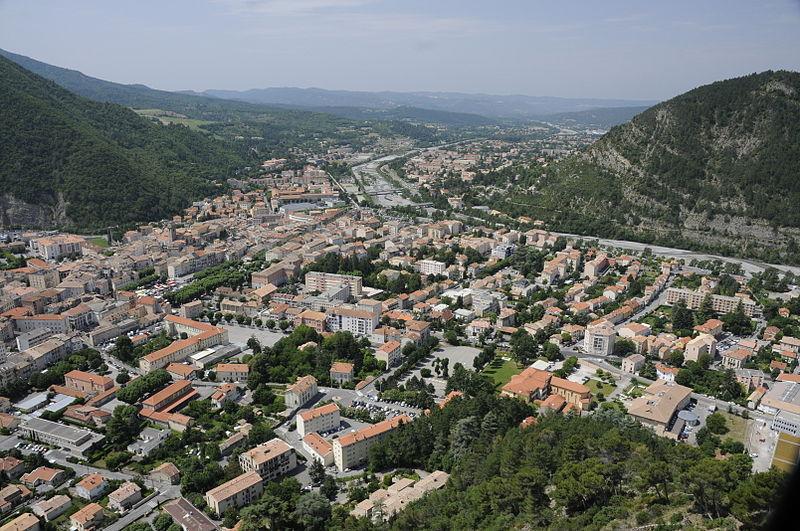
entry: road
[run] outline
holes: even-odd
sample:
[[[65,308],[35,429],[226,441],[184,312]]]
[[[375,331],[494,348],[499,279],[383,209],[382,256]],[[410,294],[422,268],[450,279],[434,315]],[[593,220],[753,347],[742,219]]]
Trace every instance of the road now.
[[[107,531],[120,531],[129,525],[139,520],[155,510],[161,504],[173,499],[180,497],[180,487],[177,485],[170,485],[160,492],[155,496],[137,507],[128,512],[112,524],[104,528]]]
[[[641,252],[648,248],[656,255],[689,261],[693,259],[702,260],[717,260],[741,265],[743,270],[749,274],[760,272],[769,267],[795,274],[800,274],[800,267],[777,264],[769,264],[755,260],[727,257],[682,249],[653,245],[644,243],[593,237],[594,236],[557,232],[552,232],[553,234],[567,238],[590,240],[597,240],[600,245]]]

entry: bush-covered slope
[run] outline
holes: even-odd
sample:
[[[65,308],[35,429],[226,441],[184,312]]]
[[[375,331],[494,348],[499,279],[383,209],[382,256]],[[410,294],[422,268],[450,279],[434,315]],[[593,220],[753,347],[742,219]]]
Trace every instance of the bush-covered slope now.
[[[191,201],[212,191],[216,185],[208,179],[223,178],[243,162],[241,157],[225,144],[184,127],[157,125],[118,105],[85,100],[3,58],[0,58],[0,184],[3,188],[1,206],[4,226],[26,224],[88,228],[136,221],[158,219],[174,213]]]
[[[770,71],[706,85],[650,108],[624,124],[613,128],[585,152],[544,168],[536,164],[514,170],[525,176],[524,186],[516,183],[505,197],[494,198],[498,209],[515,216],[532,215],[550,222],[555,229],[594,236],[615,237],[755,257],[774,262],[800,262],[800,99],[800,73],[783,71]]]

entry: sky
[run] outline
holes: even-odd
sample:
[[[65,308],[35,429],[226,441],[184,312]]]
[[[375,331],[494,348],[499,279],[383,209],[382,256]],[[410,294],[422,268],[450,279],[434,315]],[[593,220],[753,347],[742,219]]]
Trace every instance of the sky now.
[[[0,48],[107,80],[125,83],[140,83],[166,90],[243,89],[285,86],[374,91],[448,91],[473,93],[661,100],[706,83],[768,69],[800,70],[800,0],[217,0],[0,0]]]

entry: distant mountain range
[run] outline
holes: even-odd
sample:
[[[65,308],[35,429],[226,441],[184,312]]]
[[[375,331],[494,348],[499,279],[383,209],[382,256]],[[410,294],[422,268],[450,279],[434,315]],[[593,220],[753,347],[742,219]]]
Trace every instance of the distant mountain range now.
[[[481,115],[489,118],[541,120],[556,114],[587,111],[604,108],[621,108],[628,107],[645,108],[656,103],[652,101],[609,99],[542,97],[519,95],[495,95],[446,92],[375,92],[332,90],[313,88],[276,87],[242,91],[220,90],[208,90],[195,94],[256,103],[320,109],[342,107],[385,110],[405,107]]]

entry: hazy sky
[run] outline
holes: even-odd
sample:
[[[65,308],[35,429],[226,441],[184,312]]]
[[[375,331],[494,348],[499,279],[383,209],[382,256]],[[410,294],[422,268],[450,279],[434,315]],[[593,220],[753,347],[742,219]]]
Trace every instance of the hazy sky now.
[[[146,84],[160,89],[241,89],[275,86],[293,86],[359,90],[425,90],[582,97],[664,99],[706,82],[767,69],[800,69],[800,0],[247,0],[0,0],[0,47],[46,62],[117,82]]]

